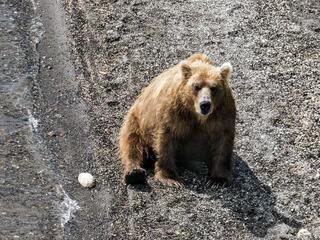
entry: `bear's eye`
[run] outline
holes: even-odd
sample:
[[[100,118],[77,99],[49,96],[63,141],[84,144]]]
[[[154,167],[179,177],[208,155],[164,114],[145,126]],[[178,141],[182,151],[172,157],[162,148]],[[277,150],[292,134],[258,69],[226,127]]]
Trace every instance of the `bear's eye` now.
[[[217,91],[217,87],[215,86],[211,86],[213,87],[210,87],[211,92],[214,93]]]
[[[201,90],[201,87],[199,85],[195,85],[194,88],[195,91],[197,91]]]

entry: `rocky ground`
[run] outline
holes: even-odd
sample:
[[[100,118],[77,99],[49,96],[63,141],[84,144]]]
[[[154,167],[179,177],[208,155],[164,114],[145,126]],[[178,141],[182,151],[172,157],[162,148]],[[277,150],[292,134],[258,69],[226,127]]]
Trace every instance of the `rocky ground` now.
[[[320,19],[320,2],[316,0],[302,1],[195,1],[95,0],[35,1],[2,0],[0,4],[0,47],[1,51],[0,80],[0,137],[0,239],[308,239],[320,239]],[[121,182],[121,171],[117,155],[117,136],[123,117],[140,90],[158,73],[195,52],[205,52],[217,65],[229,60],[235,68],[231,83],[238,109],[236,145],[234,150],[235,178],[231,186],[226,188],[216,187],[209,189],[204,186],[204,178],[181,168],[181,177],[185,186],[181,189],[163,187],[154,181],[150,171],[147,186],[127,187]],[[97,177],[97,186],[89,191],[77,183],[77,174],[86,170]]]

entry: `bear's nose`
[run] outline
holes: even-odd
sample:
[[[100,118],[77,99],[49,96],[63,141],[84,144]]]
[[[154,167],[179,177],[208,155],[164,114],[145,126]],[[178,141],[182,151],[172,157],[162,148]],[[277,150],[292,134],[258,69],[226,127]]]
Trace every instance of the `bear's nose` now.
[[[200,109],[202,114],[206,115],[210,110],[211,106],[211,102],[207,101],[202,101],[200,104]]]

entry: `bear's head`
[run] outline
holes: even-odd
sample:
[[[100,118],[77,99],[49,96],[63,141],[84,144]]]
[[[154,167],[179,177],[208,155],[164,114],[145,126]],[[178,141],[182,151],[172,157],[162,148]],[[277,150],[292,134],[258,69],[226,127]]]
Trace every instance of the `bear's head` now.
[[[230,63],[225,63],[220,67],[216,67],[211,64],[211,62],[205,61],[196,61],[192,62],[184,61],[181,64],[181,69],[183,81],[183,94],[187,97],[188,101],[189,108],[193,108],[192,110],[196,112],[198,116],[202,119],[206,119],[209,115],[215,112],[222,105],[229,88],[228,81],[231,75],[232,71],[232,67]]]

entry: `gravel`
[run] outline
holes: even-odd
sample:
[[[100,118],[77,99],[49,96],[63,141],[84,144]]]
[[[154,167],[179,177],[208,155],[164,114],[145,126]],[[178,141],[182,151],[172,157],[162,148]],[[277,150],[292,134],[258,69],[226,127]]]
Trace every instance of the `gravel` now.
[[[70,34],[74,42],[72,48],[76,72],[85,76],[82,82],[82,96],[91,107],[91,132],[96,138],[96,156],[95,169],[104,176],[101,184],[109,185],[111,194],[116,198],[110,214],[111,234],[120,239],[129,234],[134,239],[244,239],[263,238],[267,239],[294,238],[301,227],[308,228],[319,224],[319,183],[320,129],[319,124],[320,102],[319,17],[320,3],[316,1],[165,1],[117,1],[109,2],[101,1],[77,3],[66,1],[65,8],[70,19]],[[151,172],[149,179],[150,188],[143,190],[119,188],[121,175],[115,153],[117,148],[116,137],[124,115],[139,92],[152,78],[169,66],[196,52],[204,52],[218,64],[229,60],[236,70],[231,83],[236,100],[238,111],[236,144],[234,154],[236,167],[234,183],[229,188],[204,189],[201,177],[184,175],[186,188],[182,190],[163,188],[153,181]]]
[[[307,229],[309,239],[319,239],[320,210],[320,76],[320,2],[316,0],[304,1],[239,1],[195,1],[94,0],[66,1],[41,1],[35,13],[46,32],[37,47],[40,66],[37,77],[33,79],[31,89],[34,115],[39,121],[37,136],[48,150],[50,170],[62,179],[56,184],[62,186],[65,191],[56,191],[57,196],[64,196],[61,203],[72,202],[73,211],[63,225],[64,239],[299,239],[302,229]],[[231,186],[208,188],[204,187],[204,177],[180,168],[181,178],[185,187],[180,189],[164,187],[154,181],[152,172],[148,172],[148,186],[126,187],[122,181],[122,174],[117,154],[117,137],[124,115],[142,89],[155,75],[195,52],[205,52],[218,65],[228,61],[234,66],[234,74],[230,83],[235,96],[238,112],[236,127],[237,131],[234,153],[235,167],[234,180]],[[77,174],[86,170],[98,178],[94,189],[84,189],[77,183]]]

